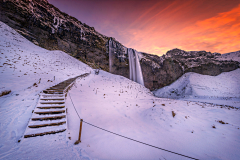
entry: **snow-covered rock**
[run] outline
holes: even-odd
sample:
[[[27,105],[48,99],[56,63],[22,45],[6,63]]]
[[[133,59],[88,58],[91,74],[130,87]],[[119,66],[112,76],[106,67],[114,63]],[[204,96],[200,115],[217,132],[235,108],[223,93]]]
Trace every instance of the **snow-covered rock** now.
[[[236,99],[237,104],[233,104],[233,106],[240,107],[240,69],[236,69],[236,70],[229,72],[224,72],[217,76],[213,76],[203,75],[195,73],[190,72],[185,74],[176,81],[170,85],[154,91],[155,96],[164,98],[187,99],[187,100],[202,99],[204,99],[199,101],[206,101],[207,98],[210,103],[211,98],[213,103],[217,100],[221,100]],[[220,102],[224,104],[229,104],[226,102]]]
[[[226,54],[219,55],[215,58],[218,60],[225,61],[236,61],[240,62],[240,51],[235,51],[237,52],[224,53]]]

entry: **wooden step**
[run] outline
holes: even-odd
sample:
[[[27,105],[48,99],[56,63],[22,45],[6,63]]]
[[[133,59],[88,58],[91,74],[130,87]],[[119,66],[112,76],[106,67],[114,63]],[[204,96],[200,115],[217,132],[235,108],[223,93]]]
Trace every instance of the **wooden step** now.
[[[46,117],[32,118],[32,121],[37,121],[50,120],[55,120],[59,119],[66,118],[66,115],[61,115],[63,116],[56,116]]]
[[[33,113],[41,115],[44,114],[58,114],[65,113],[65,110],[61,110],[57,111],[53,111],[39,112],[35,112]]]
[[[62,89],[47,89],[43,91],[56,91],[60,92],[64,90]]]
[[[53,101],[49,102],[51,101],[48,101],[44,102],[40,102],[40,104],[64,104],[66,102],[62,101],[64,102],[55,101],[55,102]]]
[[[45,97],[55,97],[53,98],[60,97],[64,97],[64,94],[43,94],[40,96]]]
[[[54,134],[63,132],[67,129],[60,129],[62,130],[51,131],[40,133],[25,135],[24,134],[24,138],[34,137],[38,136],[42,136],[50,134]]]
[[[64,98],[42,98],[39,100],[64,100]]]
[[[36,108],[43,109],[51,109],[54,108],[52,109],[59,108],[64,108],[66,106],[40,106]]]
[[[65,86],[63,87],[52,87],[48,89],[50,90],[64,90]]]
[[[27,126],[30,128],[37,128],[51,126],[58,126],[66,123],[66,121],[62,122],[54,123],[45,124],[33,125]]]
[[[57,92],[59,91],[50,91],[44,90],[43,93],[48,94],[63,94],[63,91]]]

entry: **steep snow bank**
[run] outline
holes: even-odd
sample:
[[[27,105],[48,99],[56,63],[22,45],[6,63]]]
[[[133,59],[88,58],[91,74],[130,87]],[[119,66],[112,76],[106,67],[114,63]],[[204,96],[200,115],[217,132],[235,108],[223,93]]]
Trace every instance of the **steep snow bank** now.
[[[240,98],[240,69],[236,69],[236,70],[229,72],[225,72],[217,76],[213,76],[203,75],[195,73],[186,73],[175,82],[169,86],[164,87],[156,91],[154,91],[154,94],[158,97],[173,98],[194,97],[213,97],[217,98],[217,97],[221,98],[226,97],[233,97]]]
[[[187,73],[185,74],[172,84],[169,86],[167,86],[156,91],[154,91],[155,96],[159,97],[170,98],[179,98],[191,100],[196,99],[201,99],[202,102],[205,98],[205,100],[212,103],[209,99],[218,99],[217,105],[223,103],[223,101],[220,102],[220,100],[232,99],[236,100],[238,103],[233,106],[240,107],[240,102],[238,102],[240,98],[240,69],[236,69],[236,70],[229,72],[225,72],[217,76],[213,76],[203,75],[195,73]],[[226,103],[227,106],[230,103]]]
[[[223,54],[217,57],[216,59],[219,60],[225,61],[225,60],[229,61],[231,61],[229,60],[236,61],[240,62],[240,51],[235,51],[237,52],[232,52]]]
[[[30,42],[4,23],[0,22],[0,92],[7,90],[12,90],[10,94],[0,97],[0,159],[62,159],[66,153],[71,151],[74,149],[66,146],[67,142],[65,138],[65,132],[56,136],[52,135],[46,137],[42,139],[41,138],[31,139],[26,142],[23,139],[20,144],[18,141],[23,135],[34,108],[37,102],[39,92],[66,79],[92,71],[90,67],[67,54],[61,51],[50,51],[39,47]],[[76,156],[83,158],[87,156],[80,150],[75,154],[69,154],[68,159],[76,159]],[[57,154],[55,153],[58,149],[62,151]],[[57,146],[63,146],[60,148],[56,149]]]
[[[1,75],[0,80],[0,90],[10,89],[14,93],[20,90],[26,89],[36,83],[41,87],[43,83],[46,87],[47,87],[64,80],[91,71],[90,67],[65,53],[61,51],[49,51],[39,47],[33,44],[20,35],[14,30],[9,27],[4,23],[0,22],[0,71]],[[45,84],[45,82],[50,82],[48,83]]]

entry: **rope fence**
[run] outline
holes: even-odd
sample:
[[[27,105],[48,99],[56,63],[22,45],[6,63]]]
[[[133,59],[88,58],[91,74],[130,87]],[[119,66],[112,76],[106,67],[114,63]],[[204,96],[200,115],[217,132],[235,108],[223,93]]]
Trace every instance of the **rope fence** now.
[[[92,124],[85,121],[82,120],[84,119],[81,119],[77,111],[70,95],[70,94],[69,92],[69,96],[71,100],[73,106],[80,120],[80,128],[79,137],[78,141],[75,142],[75,144],[77,144],[81,142],[80,140],[82,127],[82,122],[83,122],[89,125],[99,129],[113,134],[121,137],[124,138],[140,143],[154,148],[158,149],[174,154],[184,157],[191,159],[198,160],[198,159],[188,156],[181,154],[171,151],[158,147],[142,142],[128,137],[118,134],[102,128]]]
[[[71,100],[73,106],[79,118],[80,119],[81,119],[80,116],[77,111],[74,104],[70,95],[70,92],[68,93]]]

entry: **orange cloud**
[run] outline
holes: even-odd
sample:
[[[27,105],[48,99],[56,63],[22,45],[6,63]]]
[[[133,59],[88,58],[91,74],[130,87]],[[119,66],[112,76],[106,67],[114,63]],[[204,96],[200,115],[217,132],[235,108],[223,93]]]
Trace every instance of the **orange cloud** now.
[[[220,13],[216,16],[205,20],[196,22],[193,26],[191,26],[184,28],[181,32],[181,33],[183,37],[183,42],[181,43],[183,47],[183,49],[190,50],[204,50],[223,53],[240,50],[240,5],[239,5],[228,12]]]
[[[186,50],[204,50],[214,52],[225,53],[240,50],[240,5],[226,12],[220,13],[213,17],[197,21],[191,16],[186,17],[189,12],[184,9],[194,5],[196,6],[199,4],[192,4],[193,0],[188,3],[181,4],[176,1],[167,6],[162,10],[155,14],[150,16],[150,10],[155,9],[153,7],[142,15],[142,16],[133,23],[135,27],[131,24],[132,27],[122,31],[120,35],[128,39],[124,45],[128,47],[135,48],[140,51],[143,51],[148,53],[161,55],[164,54],[169,50],[174,48],[178,48]],[[145,20],[144,16],[149,16],[149,20]],[[192,20],[186,19],[188,18]]]
[[[178,48],[186,50],[203,50],[222,53],[240,50],[240,38],[240,14],[239,16],[240,9],[239,0],[160,0],[128,0],[130,1],[116,0],[111,1],[109,0],[95,0],[87,1],[83,0],[79,1],[73,0],[47,0],[51,3],[54,3],[63,11],[77,18],[83,22],[91,26],[94,26],[98,32],[110,37],[114,37],[121,43],[127,47],[133,48],[139,51],[161,55],[166,53],[166,51],[174,48]]]

